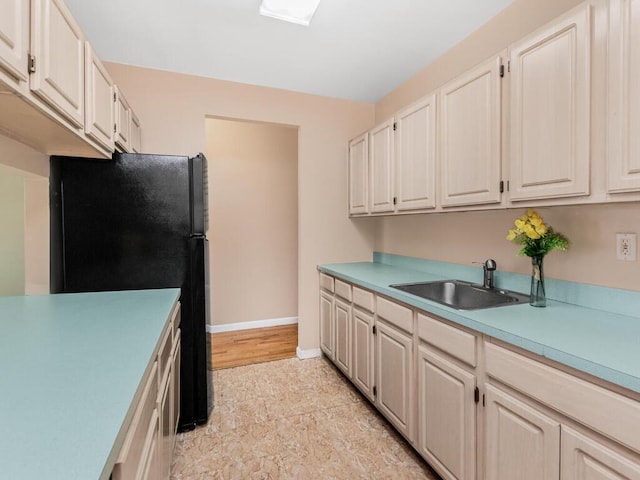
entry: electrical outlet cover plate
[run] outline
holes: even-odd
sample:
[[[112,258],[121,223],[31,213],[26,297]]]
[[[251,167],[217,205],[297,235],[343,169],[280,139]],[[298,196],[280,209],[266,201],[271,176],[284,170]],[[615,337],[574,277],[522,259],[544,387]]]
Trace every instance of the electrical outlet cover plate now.
[[[636,261],[636,233],[616,233],[616,254],[618,260],[631,261]]]

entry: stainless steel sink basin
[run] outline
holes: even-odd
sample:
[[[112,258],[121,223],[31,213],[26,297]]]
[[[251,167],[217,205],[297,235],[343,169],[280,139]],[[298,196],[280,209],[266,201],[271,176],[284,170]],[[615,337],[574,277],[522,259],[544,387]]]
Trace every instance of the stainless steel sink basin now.
[[[457,280],[445,280],[432,282],[389,285],[392,287],[417,296],[439,303],[461,310],[475,310],[517,304],[529,301],[529,296],[515,292],[494,288],[490,289],[479,285]]]

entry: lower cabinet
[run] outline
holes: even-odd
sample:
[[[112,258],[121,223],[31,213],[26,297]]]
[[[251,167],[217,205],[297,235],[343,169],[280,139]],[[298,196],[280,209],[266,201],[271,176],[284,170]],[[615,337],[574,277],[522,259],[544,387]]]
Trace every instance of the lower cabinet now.
[[[376,326],[377,331],[376,338],[376,364],[377,368],[376,393],[376,404],[379,409],[400,432],[412,442],[414,437],[412,389],[413,365],[412,337],[401,330],[379,320]]]
[[[347,376],[351,378],[352,328],[351,306],[340,299],[336,298],[334,302],[335,341],[335,363],[343,372]]]
[[[476,376],[428,346],[420,345],[418,355],[418,444],[420,454],[429,461],[445,480],[471,480],[476,478],[476,403],[475,398]]]
[[[330,358],[334,360],[334,308],[334,300],[332,295],[324,291],[321,291],[320,296],[320,346],[322,351]]]
[[[486,444],[486,470],[485,479],[498,480],[555,480],[559,479],[560,463],[560,424],[527,404],[491,385],[486,385],[486,395],[485,438]]]
[[[612,449],[604,445],[593,436],[586,433],[581,433],[569,427],[561,426],[561,480],[631,480],[640,478],[640,464],[631,461]]]
[[[374,391],[374,384],[375,380],[374,371],[374,363],[375,337],[373,332],[374,326],[374,318],[373,314],[365,312],[356,307],[352,309],[353,327],[352,333],[353,337],[353,356],[352,379],[354,383],[368,399],[375,402]]]
[[[161,342],[151,368],[145,377],[143,390],[111,476],[111,480],[169,480],[179,413],[180,379],[180,349],[181,331],[178,327],[180,322],[180,309],[178,303],[161,337]]]
[[[552,365],[541,357],[524,352],[467,328],[410,307],[321,273],[320,308],[320,341],[322,350],[408,441],[444,480],[640,480],[640,396],[631,392],[623,394]],[[161,432],[165,429],[161,413],[166,408],[158,408]],[[157,478],[165,479],[168,471],[165,465]],[[134,458],[140,454],[131,449]]]

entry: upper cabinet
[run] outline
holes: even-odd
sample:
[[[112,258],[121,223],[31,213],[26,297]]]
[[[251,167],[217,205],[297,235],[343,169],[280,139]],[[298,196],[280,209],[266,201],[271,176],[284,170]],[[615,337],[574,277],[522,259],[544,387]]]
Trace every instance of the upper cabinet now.
[[[395,201],[393,189],[394,161],[394,119],[391,118],[371,130],[369,136],[370,178],[370,190],[369,194],[370,202],[370,212],[377,213],[393,212]]]
[[[500,73],[501,57],[496,57],[467,72],[446,85],[440,90],[440,132],[439,151],[441,175],[441,202],[444,207],[497,203],[501,202],[501,77]]]
[[[110,158],[114,149],[116,128],[114,93],[114,83],[63,0],[0,0],[0,93],[0,132],[48,155],[61,155]],[[130,151],[140,151],[140,123],[126,104],[128,132],[120,131],[119,143],[128,142]]]
[[[30,67],[31,77],[31,90],[40,97],[75,126],[80,128],[84,127],[84,94],[85,38],[79,26],[62,0],[33,0]]]
[[[367,185],[368,181],[368,133],[365,133],[349,142],[349,215],[364,214],[369,212],[368,197],[368,189]]]
[[[86,102],[85,121],[85,133],[101,144],[105,149],[114,150],[114,136],[116,128],[114,128],[114,84],[105,68],[88,41],[85,47],[86,56],[85,73],[85,98]]]
[[[430,95],[398,113],[396,117],[396,155],[395,159],[396,173],[396,207],[398,211],[418,210],[435,208],[436,204],[435,192],[436,186],[435,170],[436,160],[436,95]]]
[[[590,111],[591,7],[586,3],[511,46],[510,62],[511,112],[510,199],[515,201],[588,195],[590,183]]]
[[[609,193],[618,193],[640,191],[640,92],[636,85],[640,79],[640,0],[610,0],[609,51],[608,142],[608,157],[607,188]]]
[[[114,95],[115,109],[114,113],[115,119],[115,140],[116,146],[124,152],[131,152],[131,109],[126,99],[123,94],[116,85],[114,88]]]
[[[349,142],[349,215],[404,213],[412,211],[425,211],[436,207],[436,95],[430,95],[402,110],[396,115]]]
[[[142,151],[141,147],[142,143],[142,131],[140,122],[138,118],[132,110],[131,112],[131,122],[130,126],[131,130],[131,151],[135,153],[141,153]]]
[[[29,4],[28,0],[0,0],[0,11],[3,13],[0,16],[0,71],[3,71],[17,80],[27,81],[28,77],[27,64],[27,60],[29,44]]]

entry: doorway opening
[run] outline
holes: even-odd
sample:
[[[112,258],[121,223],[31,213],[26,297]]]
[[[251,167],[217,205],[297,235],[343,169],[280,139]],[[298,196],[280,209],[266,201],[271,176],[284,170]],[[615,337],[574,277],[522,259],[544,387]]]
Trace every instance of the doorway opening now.
[[[210,225],[207,234],[210,247],[210,316],[208,329],[212,343],[212,368],[234,366],[295,356],[297,341],[298,283],[298,127],[221,118],[206,118],[206,156],[208,160]]]

